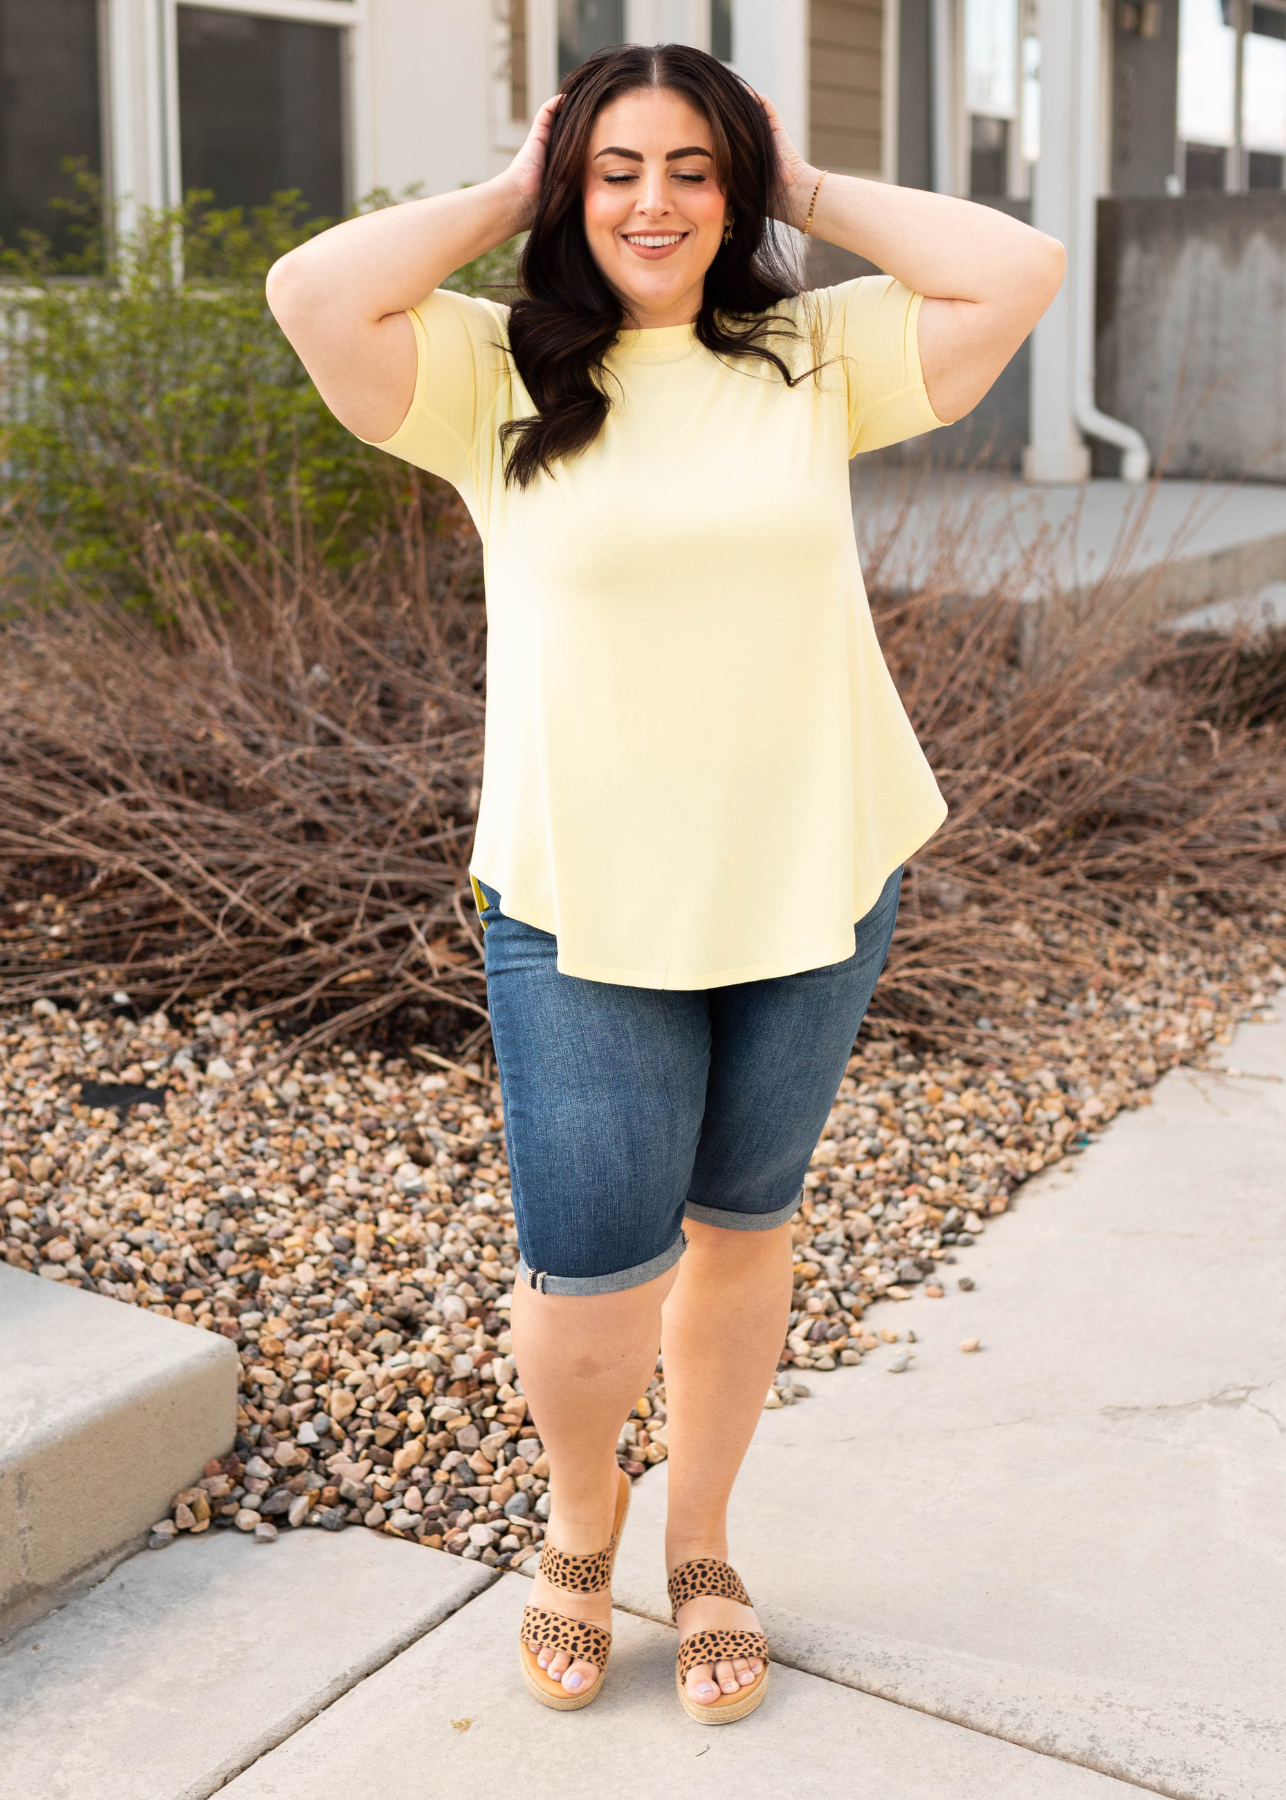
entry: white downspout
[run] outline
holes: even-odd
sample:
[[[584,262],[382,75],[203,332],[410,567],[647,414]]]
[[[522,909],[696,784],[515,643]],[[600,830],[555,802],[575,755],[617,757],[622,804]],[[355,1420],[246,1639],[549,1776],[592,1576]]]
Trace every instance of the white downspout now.
[[[1095,294],[1097,255],[1097,212],[1099,161],[1099,97],[1102,48],[1100,0],[1069,0],[1076,7],[1076,108],[1073,116],[1075,204],[1071,263],[1073,286],[1074,419],[1083,433],[1119,447],[1123,452],[1121,474],[1126,482],[1146,483],[1151,471],[1150,453],[1143,437],[1136,429],[1103,413],[1095,403]]]

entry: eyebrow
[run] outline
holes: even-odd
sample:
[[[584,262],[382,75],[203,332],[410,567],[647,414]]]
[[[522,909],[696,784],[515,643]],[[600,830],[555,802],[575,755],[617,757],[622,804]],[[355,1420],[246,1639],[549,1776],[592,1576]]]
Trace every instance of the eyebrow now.
[[[605,155],[615,155],[642,163],[644,158],[641,152],[617,146],[608,146],[596,153],[594,160]],[[713,160],[712,152],[700,146],[689,146],[666,153],[667,162],[695,155],[701,155]]]

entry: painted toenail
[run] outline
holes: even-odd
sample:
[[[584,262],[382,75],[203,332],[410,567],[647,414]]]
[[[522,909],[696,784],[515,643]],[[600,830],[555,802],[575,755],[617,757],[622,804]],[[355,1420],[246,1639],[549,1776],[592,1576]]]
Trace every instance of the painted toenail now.
[[[583,1683],[583,1678],[577,1674],[571,1674],[566,1679],[565,1684],[568,1689],[574,1691],[579,1690]]]
[[[703,1682],[698,1685],[697,1693],[704,1695],[712,1695],[718,1691],[713,1684],[708,1682]]]

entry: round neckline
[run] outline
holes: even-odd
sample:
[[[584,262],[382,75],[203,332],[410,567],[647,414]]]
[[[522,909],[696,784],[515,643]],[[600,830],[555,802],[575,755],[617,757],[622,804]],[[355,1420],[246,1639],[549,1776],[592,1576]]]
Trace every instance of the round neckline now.
[[[690,322],[668,327],[622,329],[610,353],[613,358],[638,361],[666,361],[677,360],[688,353],[697,343],[694,324]]]

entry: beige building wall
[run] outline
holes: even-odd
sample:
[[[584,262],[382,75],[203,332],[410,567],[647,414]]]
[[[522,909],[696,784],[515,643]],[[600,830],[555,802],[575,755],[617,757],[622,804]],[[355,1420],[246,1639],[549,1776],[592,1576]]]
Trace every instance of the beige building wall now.
[[[812,0],[809,23],[809,92],[810,160],[816,165],[849,174],[878,175],[886,173],[886,122],[884,113],[885,29],[885,0]]]

